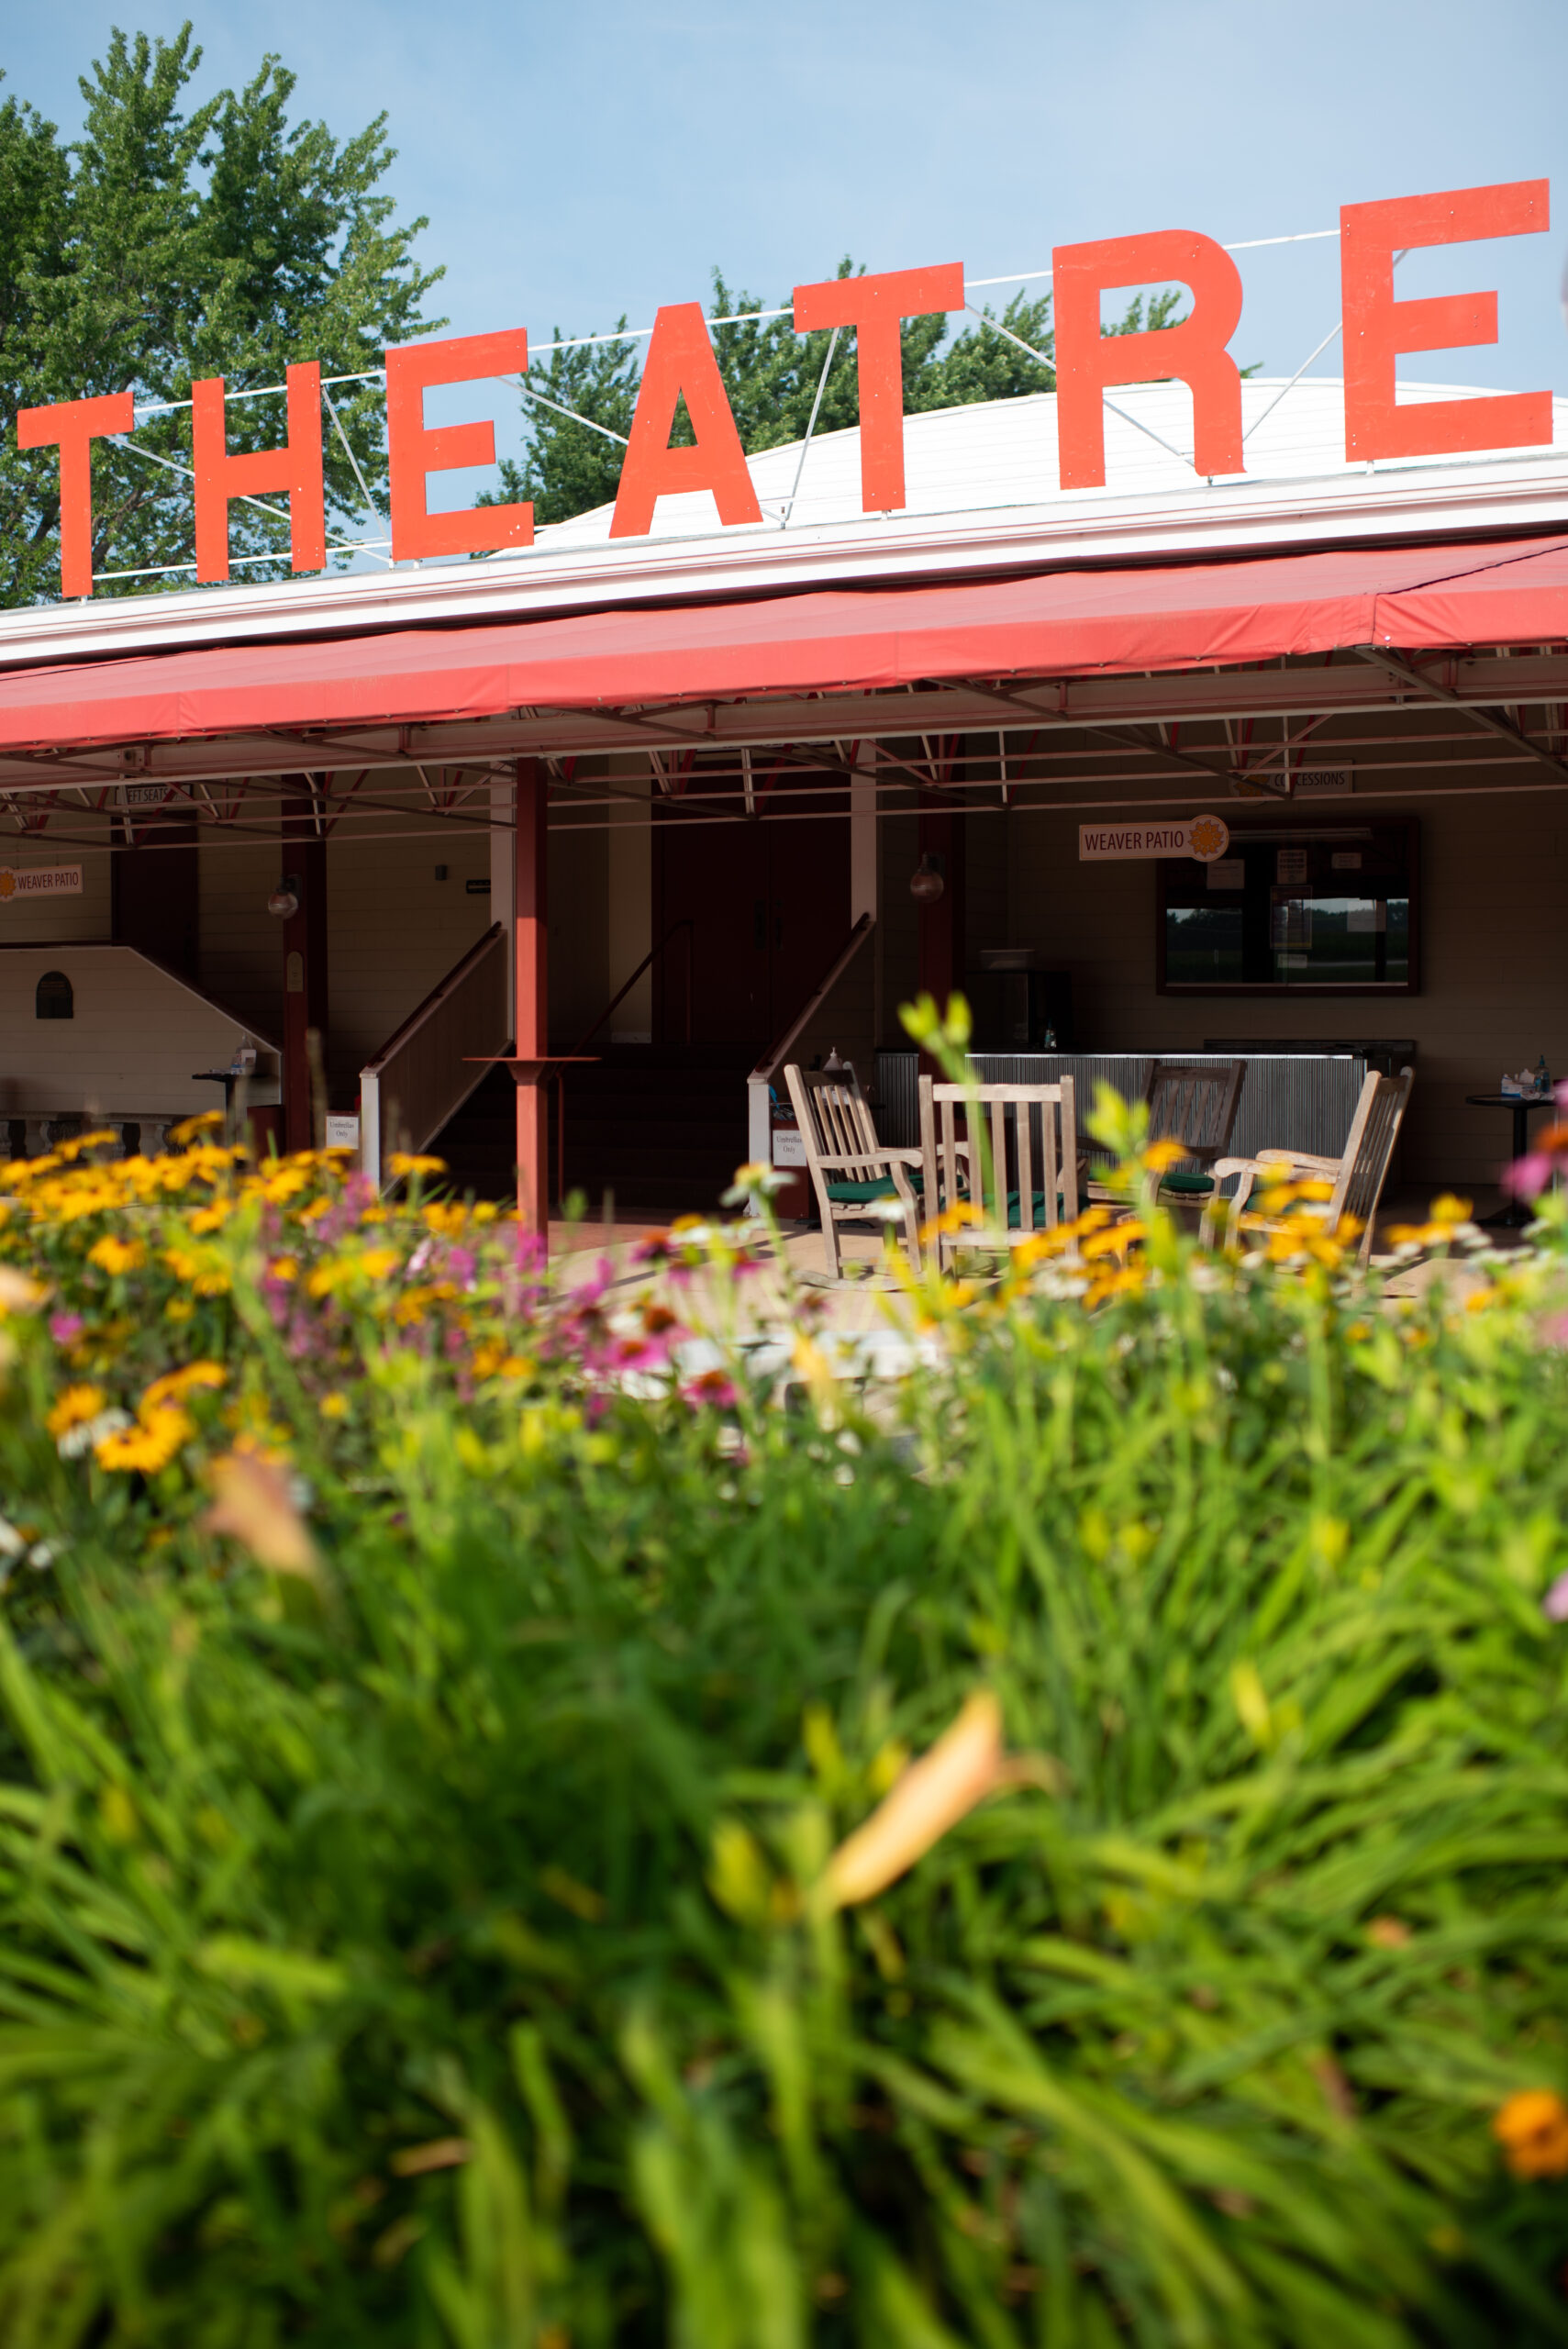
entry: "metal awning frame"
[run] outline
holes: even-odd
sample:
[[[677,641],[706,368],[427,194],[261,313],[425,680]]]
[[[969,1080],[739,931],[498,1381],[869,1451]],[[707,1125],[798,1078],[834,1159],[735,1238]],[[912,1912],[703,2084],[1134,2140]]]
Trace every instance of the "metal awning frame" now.
[[[288,729],[0,753],[0,791],[20,795],[161,781],[181,789],[266,777],[303,769],[326,774],[442,767],[491,768],[526,755],[559,759],[673,748],[740,751],[854,741],[912,741],[926,734],[1069,733],[1118,725],[1187,728],[1272,718],[1299,722],[1444,702],[1460,711],[1499,712],[1568,702],[1568,648],[1507,653],[1487,649],[1395,664],[1381,647],[1284,660],[1263,665],[1101,677],[971,680],[886,689],[595,708],[522,708],[492,717],[415,724]]]

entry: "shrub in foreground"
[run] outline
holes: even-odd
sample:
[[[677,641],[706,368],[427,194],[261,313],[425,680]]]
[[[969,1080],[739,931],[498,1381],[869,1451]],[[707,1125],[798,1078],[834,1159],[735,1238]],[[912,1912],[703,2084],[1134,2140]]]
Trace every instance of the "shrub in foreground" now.
[[[1568,1563],[1554,1245],[1485,1281],[1476,1309],[1381,1304],[1325,1263],[1205,1260],[1156,1223],[1137,1265],[1048,1258],[964,1306],[933,1290],[933,1367],[884,1391],[836,1378],[802,1304],[787,1392],[731,1352],[705,1377],[684,1350],[695,1306],[754,1291],[746,1243],[676,1233],[659,1297],[550,1286],[503,1227],[439,1201],[385,1208],[327,1158],[246,1171],[201,1142],[182,1160],[36,1170],[0,1236],[8,1311],[0,1435],[0,2333],[9,2349],[311,2343],[441,2349],[1152,2344],[1486,2344],[1568,2339],[1558,2270],[1568,2249],[1568,1747],[1562,1631],[1544,1604]]]

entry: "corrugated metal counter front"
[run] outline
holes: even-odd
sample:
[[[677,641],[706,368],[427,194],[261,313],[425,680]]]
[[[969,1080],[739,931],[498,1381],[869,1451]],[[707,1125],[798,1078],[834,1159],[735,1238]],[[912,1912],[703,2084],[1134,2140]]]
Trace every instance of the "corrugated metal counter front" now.
[[[1244,1057],[1248,1064],[1229,1154],[1246,1157],[1267,1146],[1328,1155],[1342,1152],[1373,1048],[1361,1052],[1259,1053],[1171,1052],[1162,1056],[1187,1063],[1223,1063]],[[980,1054],[973,1056],[976,1075],[984,1083],[1053,1083],[1063,1074],[1073,1076],[1077,1092],[1079,1125],[1092,1108],[1096,1080],[1105,1080],[1129,1100],[1142,1097],[1155,1054]],[[917,1054],[913,1052],[877,1052],[875,1122],[884,1141],[912,1147],[918,1140]]]

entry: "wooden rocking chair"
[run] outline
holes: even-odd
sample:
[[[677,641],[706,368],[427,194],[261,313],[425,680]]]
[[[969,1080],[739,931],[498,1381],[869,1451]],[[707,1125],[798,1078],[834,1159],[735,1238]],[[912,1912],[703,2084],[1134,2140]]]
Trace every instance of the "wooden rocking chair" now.
[[[1376,1211],[1414,1081],[1414,1070],[1407,1064],[1397,1078],[1368,1071],[1342,1155],[1337,1158],[1276,1149],[1262,1150],[1254,1159],[1219,1159],[1211,1168],[1217,1189],[1204,1214],[1204,1237],[1213,1246],[1221,1226],[1231,1236],[1254,1186],[1305,1179],[1331,1182],[1333,1189],[1328,1203],[1308,1206],[1307,1211],[1322,1216],[1326,1231],[1335,1232],[1343,1218],[1353,1218],[1360,1229],[1357,1265],[1364,1270],[1370,1259]],[[1233,1174],[1239,1178],[1236,1193],[1228,1201],[1219,1196],[1218,1185]]]
[[[840,1071],[806,1071],[792,1063],[784,1071],[819,1209],[829,1275],[840,1277],[840,1229],[843,1224],[878,1219],[884,1203],[891,1203],[903,1224],[906,1247],[912,1265],[920,1264],[919,1208],[908,1168],[919,1165],[920,1151],[882,1143],[852,1066]]]
[[[1175,1140],[1184,1143],[1187,1162],[1166,1172],[1160,1186],[1162,1205],[1200,1205],[1215,1193],[1214,1163],[1229,1146],[1248,1064],[1243,1059],[1216,1063],[1158,1059],[1152,1063],[1144,1097],[1150,1111],[1149,1140]],[[1120,1195],[1099,1179],[1089,1180],[1087,1195],[1092,1202],[1118,1201]]]
[[[935,1223],[940,1213],[965,1204],[976,1211],[973,1224],[951,1231],[938,1225],[937,1263],[945,1271],[961,1249],[1007,1249],[1078,1217],[1079,1175],[1073,1079],[1065,1075],[1051,1085],[940,1084],[927,1075],[919,1078],[922,1181],[927,1215]],[[991,1151],[989,1180],[973,1130],[959,1133],[959,1118],[977,1118],[987,1111]]]

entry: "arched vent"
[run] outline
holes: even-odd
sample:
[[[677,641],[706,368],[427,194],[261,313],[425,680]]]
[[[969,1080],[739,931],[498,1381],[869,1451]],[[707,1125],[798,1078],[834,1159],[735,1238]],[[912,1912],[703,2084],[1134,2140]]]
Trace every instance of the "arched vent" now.
[[[72,1019],[73,1016],[73,991],[68,976],[61,971],[48,971],[41,975],[37,985],[35,1003],[36,1016],[39,1019]]]

